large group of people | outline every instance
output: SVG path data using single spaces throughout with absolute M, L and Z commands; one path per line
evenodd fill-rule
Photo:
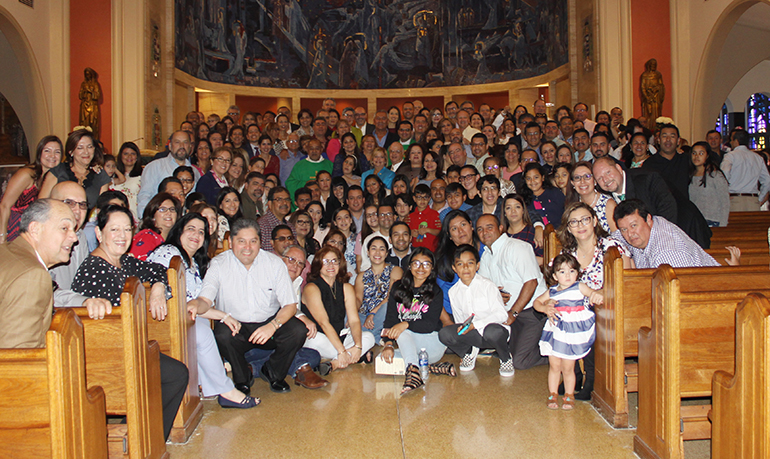
M 673 124 L 660 124 L 653 134 L 638 119 L 625 120 L 618 106 L 589 120 L 586 104 L 557 107 L 551 119 L 542 100 L 512 109 L 450 101 L 443 109 L 426 107 L 418 100 L 375 112 L 372 125 L 364 107 L 337 109 L 334 99 L 325 99 L 320 111 L 301 110 L 294 125 L 290 109 L 243 114 L 233 105 L 224 117 L 191 112 L 155 158 L 142 158 L 137 145 L 125 142 L 114 157 L 87 129 L 76 130 L 64 141 L 47 135 L 38 144 L 34 163 L 14 173 L 0 202 L 2 284 L 0 347 L 41 347 L 53 307 L 85 306 L 95 321 L 112 312 L 129 275 L 152 284 L 147 298 L 153 319 L 164 320 L 169 292 L 165 269 L 174 255 L 182 258 L 186 275 L 188 308 L 196 323 L 199 383 L 204 397 L 215 396 L 224 408 L 252 408 L 261 402 L 250 392 L 256 378 L 264 379 L 272 392 L 289 392 L 286 375 L 308 390 L 326 387 L 329 374 L 378 357 L 390 363 L 398 352 L 405 363 L 404 394 L 425 385 L 419 354 L 426 350 L 430 374 L 457 376 L 455 365 L 443 359 L 447 350 L 460 356 L 459 372 L 473 371 L 479 352 L 495 352 L 502 378 L 537 365 L 550 364 L 548 408 L 558 408 L 557 387 L 564 380 L 562 409 L 572 409 L 575 400 L 589 400 L 593 384 L 593 304 L 602 303 L 604 253 L 617 246 L 627 267 L 710 266 L 718 263 L 706 253 L 712 227 L 726 225 L 729 211 L 758 210 L 768 198 L 770 178 L 764 157 L 748 149 L 749 134 L 739 128 L 730 133 L 728 147 L 716 130 L 690 147 Z M 187 370 L 182 363 L 161 355 L 166 435 L 184 389 Z M 564 252 L 552 262 L 543 258 L 544 226 L 555 227 Z M 739 252 L 732 248 L 731 265 L 739 262 Z M 230 378 L 222 362 L 230 362 Z

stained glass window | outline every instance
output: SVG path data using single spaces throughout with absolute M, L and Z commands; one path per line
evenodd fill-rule
M 747 112 L 747 130 L 751 137 L 749 146 L 753 149 L 762 149 L 766 147 L 767 143 L 767 124 L 770 113 L 770 98 L 762 93 L 756 93 L 749 97 L 746 110 Z
M 716 119 L 715 126 L 715 130 L 724 136 L 725 134 L 730 132 L 729 113 L 726 104 L 723 104 L 722 108 L 719 115 Z

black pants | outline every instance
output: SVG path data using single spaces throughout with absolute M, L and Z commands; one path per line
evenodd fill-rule
M 519 369 L 527 369 L 539 365 L 544 365 L 548 363 L 548 359 L 540 355 L 539 341 L 544 326 L 547 319 L 546 315 L 536 312 L 533 307 L 522 311 L 511 326 L 510 351 L 512 355 L 514 368 Z
M 477 347 L 481 349 L 488 348 L 495 348 L 501 361 L 506 361 L 510 359 L 510 355 L 507 342 L 509 334 L 507 330 L 501 324 L 493 323 L 485 326 L 483 336 L 475 329 L 468 332 L 463 335 L 458 335 L 457 331 L 461 324 L 453 324 L 442 328 L 439 332 L 439 340 L 445 345 L 462 358 L 466 354 L 470 353 L 472 347 Z
M 162 397 L 163 413 L 164 438 L 167 440 L 170 434 L 177 413 L 188 384 L 189 374 L 187 367 L 182 363 L 160 352 L 160 360 L 161 392 Z
M 293 316 L 273 334 L 272 338 L 262 345 L 252 343 L 248 341 L 252 333 L 260 327 L 269 323 L 272 318 L 262 323 L 250 323 L 242 322 L 240 332 L 233 337 L 230 327 L 217 321 L 214 328 L 214 335 L 222 358 L 230 362 L 232 369 L 232 376 L 235 384 L 247 384 L 250 379 L 250 375 L 245 357 L 246 352 L 255 348 L 274 351 L 264 366 L 271 382 L 282 380 L 286 377 L 290 366 L 295 355 L 305 342 L 307 330 L 303 322 Z

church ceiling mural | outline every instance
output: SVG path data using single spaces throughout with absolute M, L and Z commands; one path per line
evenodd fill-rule
M 567 0 L 176 0 L 176 67 L 195 77 L 214 82 L 254 86 L 326 89 L 414 88 L 488 83 L 526 78 L 546 73 L 568 62 Z

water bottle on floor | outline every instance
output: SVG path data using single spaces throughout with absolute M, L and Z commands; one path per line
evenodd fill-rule
M 421 349 L 418 355 L 420 372 L 422 377 L 423 381 L 427 381 L 429 374 L 429 357 L 427 352 L 425 348 L 421 348 Z

